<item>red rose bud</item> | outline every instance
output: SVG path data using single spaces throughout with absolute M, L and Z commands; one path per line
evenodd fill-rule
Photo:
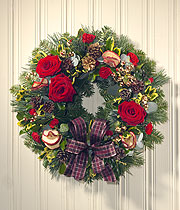
M 51 83 L 49 87 L 49 99 L 50 99 L 55 102 L 66 102 L 71 101 L 71 103 L 73 99 L 73 95 L 77 93 L 76 92 L 73 87 L 72 82 L 69 78 L 62 73 L 58 75 L 53 78 L 51 78 Z
M 130 62 L 135 66 L 137 66 L 137 64 L 139 61 L 138 57 L 137 57 L 134 53 L 130 52 L 127 54 L 130 58 Z
M 38 142 L 36 143 L 41 143 L 39 134 L 37 132 L 33 132 L 31 135 L 34 141 Z
M 152 123 L 151 122 L 145 127 L 145 131 L 147 135 L 150 135 L 152 133 L 153 129 Z
M 118 108 L 118 113 L 123 121 L 127 123 L 129 125 L 135 126 L 139 124 L 144 122 L 144 119 L 146 115 L 146 113 L 142 106 L 141 106 L 133 101 L 125 101 L 119 105 Z
M 49 55 L 44 58 L 40 59 L 38 63 L 36 68 L 36 72 L 38 73 L 40 78 L 48 77 L 49 76 L 53 76 L 59 72 L 61 71 L 60 64 L 61 66 L 61 61 L 57 55 L 55 56 L 51 56 Z
M 36 110 L 34 109 L 30 109 L 29 112 L 29 114 L 35 116 L 36 114 Z
M 96 36 L 92 34 L 90 34 L 84 33 L 82 37 L 82 41 L 85 43 L 89 43 L 93 42 Z
M 112 74 L 112 72 L 110 68 L 108 67 L 101 67 L 99 71 L 99 74 L 101 78 L 106 79 Z
M 59 124 L 59 120 L 55 118 L 50 122 L 49 126 L 52 128 L 53 128 L 57 125 Z
M 149 77 L 149 81 L 152 83 L 154 80 L 152 76 L 150 79 Z
M 112 136 L 113 135 L 113 131 L 109 130 L 107 130 L 106 133 L 107 136 Z

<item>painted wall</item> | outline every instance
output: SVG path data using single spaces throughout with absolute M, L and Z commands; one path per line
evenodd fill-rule
M 180 112 L 178 108 L 180 105 L 180 49 L 180 0 L 0 0 L 0 92 L 0 166 L 0 210 L 179 210 L 179 203 L 180 197 L 179 193 L 180 185 L 179 180 L 180 176 L 179 172 L 180 160 L 179 127 Z M 50 176 L 44 169 L 35 155 L 23 145 L 23 140 L 18 137 L 18 131 L 17 122 L 9 104 L 11 97 L 9 93 L 9 89 L 11 85 L 18 82 L 18 76 L 27 62 L 33 48 L 38 45 L 39 40 L 54 32 L 68 32 L 75 34 L 81 25 L 92 25 L 96 28 L 106 25 L 112 26 L 118 34 L 127 34 L 134 42 L 137 47 L 143 49 L 149 56 L 157 61 L 158 66 L 166 69 L 168 75 L 172 78 L 170 83 L 165 86 L 166 97 L 169 103 L 169 122 L 159 128 L 165 136 L 164 144 L 156 147 L 154 151 L 147 151 L 143 154 L 146 159 L 146 163 L 143 168 L 136 169 L 132 169 L 133 176 L 127 175 L 121 179 L 120 185 L 109 184 L 101 182 L 96 182 L 88 186 L 79 183 L 70 178 L 61 177 L 60 181 L 52 180 Z M 94 98 L 84 103 L 89 109 L 94 111 L 98 103 L 102 102 L 97 93 Z

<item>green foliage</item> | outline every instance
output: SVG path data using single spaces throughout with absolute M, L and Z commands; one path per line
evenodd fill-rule
M 14 112 L 18 112 L 16 116 L 22 128 L 19 134 L 25 136 L 24 144 L 34 152 L 39 154 L 45 168 L 47 168 L 53 177 L 59 178 L 61 174 L 64 174 L 66 167 L 66 162 L 60 161 L 57 155 L 60 150 L 64 152 L 68 138 L 73 138 L 68 127 L 68 123 L 72 120 L 80 116 L 84 119 L 88 126 L 93 119 L 105 119 L 109 121 L 110 128 L 114 133 L 112 137 L 105 137 L 102 144 L 114 141 L 116 148 L 123 148 L 126 156 L 117 161 L 114 157 L 106 159 L 104 159 L 105 164 L 109 164 L 112 168 L 117 180 L 126 172 L 130 173 L 130 168 L 134 166 L 138 167 L 143 165 L 144 161 L 142 155 L 143 150 L 139 152 L 135 148 L 132 155 L 129 155 L 130 149 L 125 148 L 121 141 L 116 143 L 114 138 L 120 136 L 114 128 L 124 126 L 128 129 L 120 135 L 127 136 L 131 130 L 136 135 L 143 133 L 143 141 L 146 148 L 153 149 L 155 144 L 160 144 L 163 140 L 163 135 L 158 130 L 154 129 L 151 135 L 146 135 L 145 128 L 150 121 L 154 125 L 163 123 L 167 121 L 167 113 L 168 105 L 166 101 L 162 86 L 168 82 L 169 78 L 162 69 L 156 73 L 156 62 L 147 57 L 143 51 L 135 49 L 134 44 L 130 41 L 128 37 L 123 35 L 119 36 L 109 27 L 105 25 L 100 31 L 93 28 L 83 26 L 79 31 L 77 36 L 72 36 L 68 33 L 61 34 L 57 33 L 48 36 L 47 40 L 42 40 L 37 48 L 33 50 L 32 55 L 27 66 L 21 74 L 19 79 L 20 85 L 14 85 L 10 90 L 14 97 L 11 103 Z M 31 88 L 34 81 L 40 82 L 41 78 L 36 73 L 37 62 L 48 55 L 58 55 L 62 62 L 66 59 L 59 54 L 63 48 L 67 53 L 72 52 L 82 58 L 87 55 L 89 44 L 82 41 L 82 37 L 83 33 L 93 34 L 96 36 L 94 43 L 98 41 L 101 46 L 101 51 L 109 50 L 113 51 L 119 55 L 131 52 L 136 54 L 139 60 L 138 64 L 133 70 L 132 74 L 137 79 L 144 82 L 145 88 L 140 93 L 145 94 L 145 89 L 150 85 L 155 88 L 158 95 L 153 102 L 157 104 L 157 111 L 147 114 L 144 123 L 132 127 L 122 120 L 118 114 L 117 115 L 119 103 L 123 102 L 123 99 L 118 101 L 119 93 L 119 89 L 128 87 L 123 87 L 110 76 L 106 79 L 102 79 L 99 75 L 99 68 L 109 66 L 104 63 L 100 63 L 94 70 L 84 73 L 81 59 L 77 66 L 68 71 L 62 68 L 60 73 L 64 74 L 70 78 L 76 93 L 73 98 L 73 102 L 67 102 L 53 103 L 53 112 L 46 111 L 40 112 L 46 102 L 53 102 L 49 100 L 49 87 L 44 87 L 33 91 Z M 32 133 L 36 132 L 41 136 L 44 130 L 48 129 L 50 123 L 53 118 L 57 118 L 60 122 L 55 128 L 63 135 L 63 139 L 60 144 L 60 147 L 52 151 L 47 150 L 46 146 L 42 141 L 40 144 L 33 140 Z M 95 115 L 88 113 L 87 109 L 82 104 L 84 98 L 91 97 L 94 93 L 94 84 L 96 84 L 100 94 L 104 99 L 104 107 L 99 107 Z M 85 182 L 89 183 L 94 181 L 103 179 L 101 174 L 94 174 L 92 168 L 92 160 L 93 156 L 89 155 L 89 158 L 84 179 Z M 32 116 L 29 112 L 33 107 L 32 102 L 32 98 L 38 96 L 42 102 L 39 106 L 35 106 L 36 117 Z M 137 96 L 132 90 L 130 100 L 134 100 Z M 112 73 L 116 74 L 116 68 L 110 66 Z M 149 78 L 153 77 L 154 81 L 150 84 Z M 120 68 L 120 64 L 116 67 Z M 50 77 L 48 79 L 50 84 Z
M 161 132 L 155 129 L 153 129 L 153 131 L 151 135 L 146 135 L 148 134 L 144 133 L 145 136 L 144 141 L 145 146 L 150 149 L 154 149 L 154 145 L 157 144 L 161 144 L 163 141 L 164 137 L 161 133 Z

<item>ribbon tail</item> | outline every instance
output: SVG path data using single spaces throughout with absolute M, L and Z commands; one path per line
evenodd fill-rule
M 82 180 L 84 178 L 86 170 L 86 168 L 88 161 L 88 154 L 84 153 L 86 152 L 81 152 L 79 155 L 73 156 L 70 160 L 66 169 L 65 174 L 67 176 L 71 176 L 75 178 L 77 180 Z
M 103 177 L 104 181 L 113 182 L 117 181 L 116 180 L 116 178 L 113 171 L 111 167 L 107 164 L 105 168 L 101 173 L 102 177 Z
M 94 173 L 101 173 L 105 168 L 104 161 L 100 158 L 97 156 L 95 156 L 92 161 L 92 168 Z
M 73 175 L 72 174 L 75 158 L 75 156 L 76 155 L 72 154 L 67 166 L 65 171 L 64 175 L 69 177 Z

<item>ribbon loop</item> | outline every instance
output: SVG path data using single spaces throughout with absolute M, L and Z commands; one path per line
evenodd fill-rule
M 106 120 L 96 119 L 93 124 L 91 128 L 90 138 L 90 142 L 92 146 L 94 144 L 102 141 L 107 130 L 108 130 L 109 126 Z
M 77 118 L 73 120 L 69 123 L 69 127 L 74 139 L 75 139 L 79 141 L 86 142 L 86 124 L 84 120 L 80 117 L 78 118 Z

